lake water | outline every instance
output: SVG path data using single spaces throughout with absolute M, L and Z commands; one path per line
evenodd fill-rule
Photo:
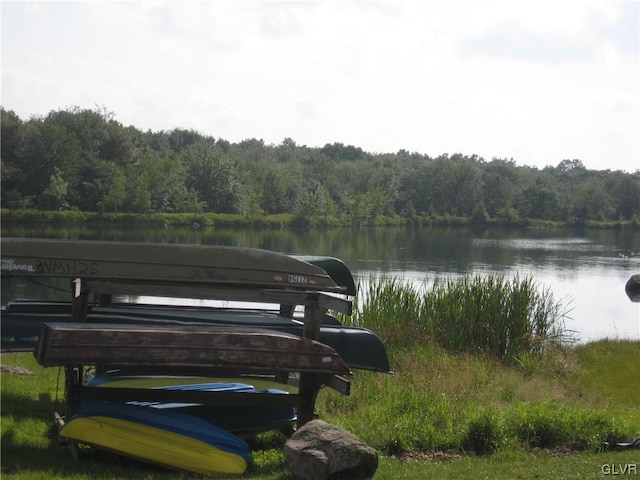
M 328 255 L 340 258 L 351 268 L 360 283 L 385 275 L 399 277 L 420 287 L 429 287 L 434 280 L 465 275 L 503 274 L 510 278 L 516 275 L 532 277 L 541 288 L 548 288 L 555 299 L 561 301 L 567 311 L 566 328 L 575 332 L 574 339 L 583 342 L 609 337 L 640 340 L 640 303 L 631 302 L 623 289 L 631 274 L 640 274 L 640 232 L 623 230 L 500 228 L 475 229 L 462 227 L 383 227 L 295 230 L 219 230 L 212 228 L 106 228 L 5 225 L 1 235 L 50 238 L 89 239 L 170 243 L 212 244 L 258 248 L 288 253 Z M 3 291 L 3 304 L 7 298 Z

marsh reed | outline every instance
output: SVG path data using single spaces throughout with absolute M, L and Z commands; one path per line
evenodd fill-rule
M 357 298 L 352 323 L 371 329 L 381 337 L 388 346 L 406 347 L 432 341 L 449 352 L 481 354 L 508 364 L 530 355 L 538 355 L 552 345 L 565 342 L 570 338 L 564 328 L 566 311 L 561 302 L 556 301 L 549 289 L 541 288 L 532 278 L 516 276 L 510 279 L 502 275 L 477 275 L 435 281 L 429 288 L 426 284 L 420 287 L 394 277 L 371 278 Z

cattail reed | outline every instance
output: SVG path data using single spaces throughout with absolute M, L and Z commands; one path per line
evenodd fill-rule
M 352 322 L 375 331 L 389 345 L 407 347 L 417 344 L 432 341 L 449 351 L 486 355 L 509 364 L 523 355 L 538 355 L 554 343 L 561 343 L 568 338 L 564 329 L 565 310 L 548 289 L 542 289 L 529 277 L 523 278 L 519 276 L 509 279 L 502 275 L 475 275 L 434 281 L 430 288 L 425 285 L 421 288 L 401 279 L 384 277 L 369 280 L 364 291 L 360 292 Z

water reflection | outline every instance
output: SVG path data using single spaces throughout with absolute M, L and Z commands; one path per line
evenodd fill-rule
M 530 276 L 541 286 L 550 288 L 555 298 L 563 300 L 571 311 L 568 328 L 578 331 L 583 341 L 606 337 L 640 338 L 640 305 L 629 301 L 625 293 L 625 284 L 631 275 L 640 273 L 640 232 L 627 230 L 492 228 L 477 229 L 458 227 L 391 227 L 278 230 L 197 228 L 124 228 L 112 226 L 88 227 L 30 226 L 3 224 L 3 235 L 48 238 L 93 239 L 116 241 L 204 244 L 259 248 L 281 252 L 335 256 L 345 261 L 363 283 L 371 276 L 390 275 L 406 279 L 420 286 L 448 276 L 458 277 L 467 274 L 495 274 Z M 3 281 L 3 304 L 8 291 Z

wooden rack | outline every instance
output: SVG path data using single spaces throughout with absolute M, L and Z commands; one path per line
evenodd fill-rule
M 299 427 L 313 418 L 315 403 L 319 389 L 325 384 L 344 395 L 349 395 L 350 383 L 344 376 L 351 372 L 332 348 L 317 342 L 322 321 L 328 309 L 351 315 L 351 300 L 323 292 L 313 291 L 194 286 L 162 282 L 102 280 L 77 278 L 72 281 L 73 302 L 71 323 L 45 324 L 35 352 L 38 362 L 46 366 L 63 365 L 66 373 L 65 390 L 67 419 L 77 412 L 83 400 L 187 402 L 211 405 L 294 405 L 297 409 Z M 87 315 L 91 294 L 103 303 L 109 302 L 111 295 L 147 295 L 269 303 L 304 306 L 304 338 L 249 328 L 229 327 L 132 326 L 109 324 L 87 324 Z M 111 388 L 107 389 L 84 387 L 82 381 L 87 366 L 95 366 L 98 373 L 116 369 L 133 372 L 191 375 L 250 374 L 269 374 L 279 379 L 287 378 L 290 373 L 297 372 L 299 376 L 298 394 L 282 395 L 256 394 L 248 395 L 226 392 L 171 391 L 154 389 Z M 242 354 L 233 351 L 233 342 L 245 343 L 240 339 L 251 336 L 250 353 Z M 318 359 L 315 363 L 306 365 L 311 357 Z

